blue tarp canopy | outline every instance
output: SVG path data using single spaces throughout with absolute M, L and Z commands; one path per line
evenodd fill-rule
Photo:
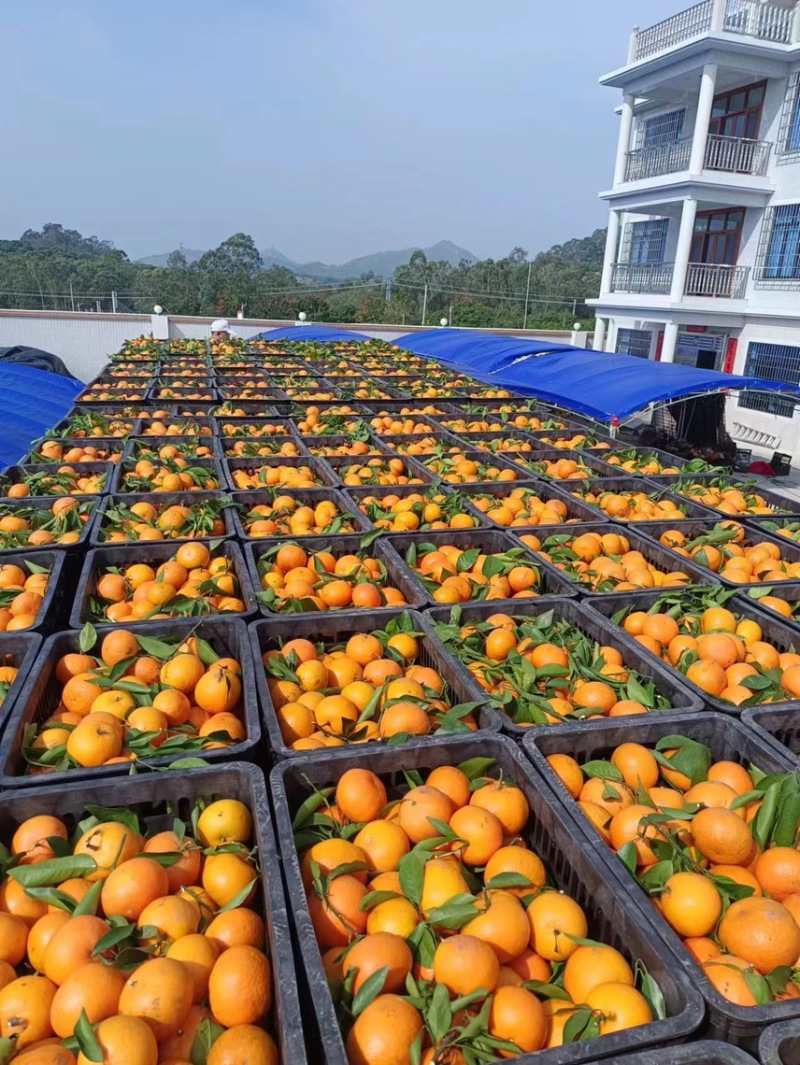
M 85 388 L 81 382 L 71 378 L 17 364 L 0 364 L 0 391 L 4 400 L 4 414 L 0 424 L 0 468 L 15 464 L 29 451 L 31 443 L 59 421 L 72 409 L 76 396 Z
M 456 329 L 441 329 L 402 337 L 396 341 L 397 345 L 413 352 L 443 360 L 455 369 L 522 394 L 534 396 L 601 421 L 628 417 L 651 404 L 724 390 L 752 389 L 794 395 L 800 400 L 800 389 L 797 385 L 752 377 L 745 377 L 671 363 L 663 363 L 569 346 L 509 337 L 476 334 Z
M 278 341 L 282 340 L 300 342 L 306 341 L 327 342 L 344 341 L 348 340 L 365 341 L 373 339 L 366 335 L 358 332 L 323 326 L 311 325 L 307 326 L 297 326 L 281 327 L 265 331 L 248 338 L 248 340 L 262 339 L 269 341 Z
M 550 341 L 544 341 L 494 334 L 480 334 L 452 328 L 441 328 L 422 332 L 412 333 L 398 339 L 395 343 L 399 346 L 418 354 L 435 358 L 449 364 L 458 365 L 465 373 L 467 366 L 486 376 L 496 374 L 520 359 L 530 356 L 559 351 L 583 350 Z

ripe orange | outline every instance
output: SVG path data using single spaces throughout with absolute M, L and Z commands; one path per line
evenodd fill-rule
M 346 818 L 354 822 L 367 822 L 378 818 L 387 802 L 386 790 L 380 778 L 369 770 L 359 769 L 349 769 L 342 776 L 337 785 L 335 796 L 337 804 Z
M 149 1026 L 138 1017 L 117 1015 L 101 1021 L 94 1033 L 102 1051 L 105 1062 L 125 1061 L 125 1065 L 152 1065 L 158 1058 L 158 1048 L 155 1037 Z M 91 1065 L 90 1059 L 80 1052 L 76 1065 Z
M 542 1004 L 531 992 L 519 987 L 505 986 L 499 988 L 494 995 L 489 1013 L 488 1026 L 489 1034 L 498 1039 L 512 1043 L 523 1053 L 530 1053 L 542 1049 L 546 1042 L 549 1023 Z M 517 1056 L 516 1052 L 500 1051 L 500 1058 L 513 1058 Z
M 214 1042 L 206 1060 L 206 1065 L 239 1065 L 243 1062 L 251 1062 L 255 1065 L 279 1065 L 279 1052 L 271 1036 L 261 1028 L 254 1025 L 243 1024 L 234 1026 L 223 1032 Z
M 392 994 L 378 996 L 357 1018 L 347 1038 L 346 1049 L 350 1065 L 376 1065 L 380 1063 L 401 1063 L 410 1059 L 411 1048 L 423 1027 L 422 1017 L 416 1009 L 402 997 Z
M 147 960 L 130 974 L 122 990 L 119 1001 L 119 1014 L 141 1019 L 149 1026 L 158 1041 L 164 1040 L 177 1032 L 192 1006 L 192 979 L 186 968 L 180 961 L 164 957 Z
M 108 916 L 120 916 L 129 921 L 136 921 L 146 905 L 169 893 L 169 880 L 167 870 L 157 862 L 143 856 L 139 856 L 115 868 L 103 883 L 101 898 L 103 912 Z
M 13 1046 L 16 1051 L 35 1043 L 52 1035 L 53 1031 L 50 1021 L 50 1010 L 57 988 L 47 977 L 34 975 L 21 977 L 7 984 L 0 992 L 0 1037 L 15 1040 Z
M 356 974 L 352 992 L 356 993 L 368 978 L 383 967 L 388 969 L 383 986 L 382 993 L 400 992 L 405 986 L 406 978 L 411 971 L 413 961 L 411 951 L 402 937 L 386 932 L 367 934 L 348 951 L 342 964 L 343 973 L 347 973 L 353 968 Z
M 478 990 L 493 991 L 497 983 L 500 966 L 497 956 L 491 946 L 476 937 L 460 933 L 442 941 L 436 949 L 434 956 L 433 969 L 435 982 L 445 985 L 452 996 L 456 997 L 470 994 Z
M 226 1027 L 242 1024 L 256 1024 L 265 1018 L 271 1007 L 273 994 L 271 965 L 264 952 L 252 946 L 243 945 L 229 948 L 220 955 L 211 972 L 209 982 L 209 1004 L 214 1017 Z
M 550 961 L 565 961 L 577 948 L 577 944 L 567 936 L 582 938 L 587 937 L 588 927 L 585 915 L 581 907 L 569 896 L 553 891 L 544 891 L 533 899 L 528 908 L 527 913 L 531 929 L 530 945 L 540 956 Z
M 721 921 L 717 933 L 720 942 L 724 949 L 750 963 L 763 975 L 781 966 L 793 966 L 800 955 L 800 928 L 787 909 L 772 899 L 750 897 L 735 901 L 731 904 Z
M 679 872 L 670 877 L 666 883 L 664 892 L 660 897 L 663 916 L 680 936 L 699 937 L 710 935 L 715 928 L 722 911 L 722 899 L 713 882 L 707 877 L 699 873 L 689 872 Z
M 52 1001 L 50 1017 L 53 1030 L 62 1040 L 72 1036 L 83 1009 L 91 1023 L 95 1024 L 117 1013 L 119 1000 L 126 978 L 121 971 L 112 967 L 92 962 L 78 968 L 70 974 L 58 989 Z

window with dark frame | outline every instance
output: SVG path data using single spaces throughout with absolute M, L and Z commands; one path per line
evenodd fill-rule
M 758 83 L 721 93 L 714 97 L 709 133 L 713 136 L 733 137 L 757 140 L 759 135 L 767 83 L 763 81 Z
M 652 332 L 648 330 L 619 329 L 617 333 L 616 353 L 629 355 L 649 360 L 652 337 Z
M 783 381 L 792 384 L 800 384 L 800 347 L 796 347 L 759 342 L 751 342 L 748 348 L 745 375 L 757 377 L 772 381 Z M 786 418 L 793 418 L 795 406 L 794 402 L 766 393 L 745 393 L 739 395 L 738 406 L 742 408 L 759 411 Z
M 764 287 L 771 286 L 793 288 L 800 287 L 800 203 L 771 207 L 765 211 L 758 251 L 755 275 L 756 281 Z
M 790 76 L 787 83 L 787 89 L 782 112 L 778 140 L 779 155 L 788 155 L 800 152 L 800 70 Z

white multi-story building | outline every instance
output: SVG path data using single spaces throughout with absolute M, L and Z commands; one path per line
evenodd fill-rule
M 792 0 L 706 0 L 650 28 L 633 30 L 626 65 L 600 79 L 602 84 L 622 89 L 621 124 L 613 184 L 601 197 L 609 202 L 610 214 L 601 295 L 592 302 L 598 315 L 595 349 L 800 383 L 800 4 Z M 728 427 L 737 440 L 791 452 L 800 448 L 800 407 L 795 417 L 793 404 L 752 392 L 728 402 Z

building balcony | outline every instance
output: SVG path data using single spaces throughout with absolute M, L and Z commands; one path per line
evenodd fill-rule
M 777 3 L 771 3 L 764 0 L 726 0 L 721 28 L 724 32 L 774 43 L 789 44 L 794 42 L 795 26 L 793 10 Z M 635 32 L 631 50 L 630 62 L 637 62 L 668 50 L 692 39 L 704 36 L 711 32 L 714 21 L 714 0 L 705 0 L 698 4 L 649 28 Z
M 750 268 L 746 266 L 715 264 L 689 263 L 684 291 L 685 296 L 713 298 L 742 299 L 745 294 Z M 612 270 L 611 291 L 616 293 L 670 295 L 674 276 L 674 264 L 645 264 L 617 263 Z
M 708 171 L 759 176 L 766 175 L 772 146 L 772 142 L 714 135 L 710 135 L 707 140 L 703 168 Z M 630 151 L 627 155 L 625 182 L 632 182 L 689 170 L 692 142 L 690 137 L 669 143 Z

